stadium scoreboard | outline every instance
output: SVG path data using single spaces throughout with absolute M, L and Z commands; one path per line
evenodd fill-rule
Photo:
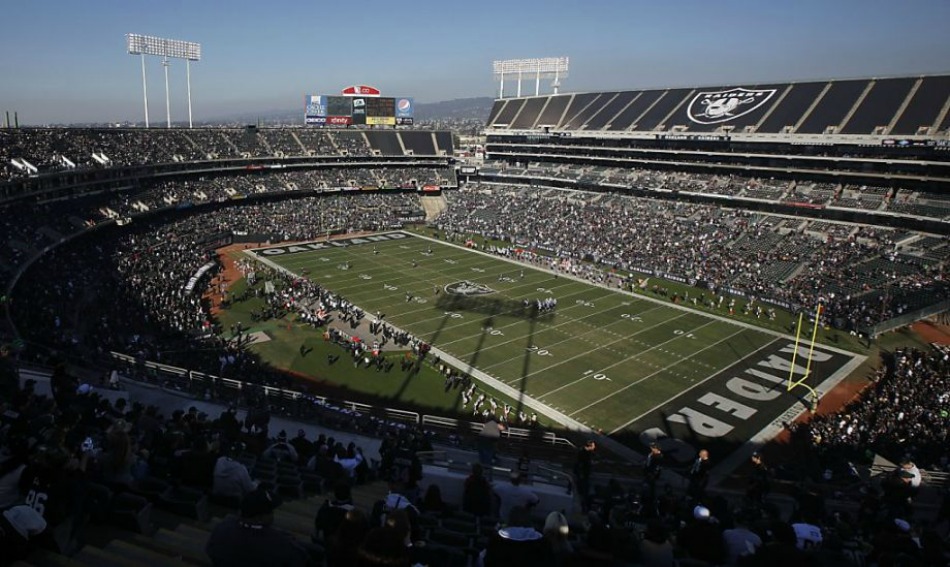
M 383 126 L 412 125 L 414 121 L 413 110 L 413 99 L 405 97 L 354 96 L 309 95 L 305 96 L 305 124 L 323 126 L 341 126 L 360 125 Z

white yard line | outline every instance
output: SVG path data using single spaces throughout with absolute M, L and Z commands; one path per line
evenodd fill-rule
M 688 314 L 684 313 L 632 334 L 604 344 L 600 348 L 604 348 L 657 328 Z M 547 372 L 556 367 L 582 357 L 590 355 L 591 351 L 584 351 L 574 356 L 537 370 L 517 379 L 522 380 L 542 372 Z M 651 351 L 678 339 L 685 338 L 683 335 L 674 335 L 672 338 L 652 346 L 645 350 L 638 352 L 638 355 Z M 576 339 L 576 337 L 572 337 L 553 344 L 552 346 Z M 710 321 L 694 329 L 698 329 L 714 323 L 716 321 Z M 554 391 L 539 395 L 539 398 L 543 398 Z M 576 381 L 583 380 L 582 378 Z M 600 349 L 594 349 L 595 351 Z
M 780 339 L 775 339 L 763 345 L 746 356 L 736 361 L 732 364 L 715 372 L 699 382 L 683 390 L 674 396 L 658 404 L 652 408 L 644 412 L 611 431 L 611 435 L 617 433 L 631 424 L 652 412 L 678 398 L 684 394 L 705 383 L 723 372 L 749 358 L 766 348 L 777 343 Z
M 642 382 L 692 358 L 697 355 L 724 342 L 747 330 L 740 328 L 739 330 L 725 338 L 720 340 L 694 352 L 646 376 L 628 384 L 613 392 L 589 404 L 575 410 L 570 415 L 572 416 L 591 407 L 609 399 L 614 396 Z
M 598 370 L 601 373 L 611 368 L 638 358 L 642 355 L 662 346 L 679 338 L 686 338 L 685 334 L 676 336 L 671 339 L 653 346 L 645 350 L 638 352 L 623 359 Z M 539 400 L 549 395 L 554 393 L 583 380 L 588 377 L 586 376 L 579 379 L 559 387 L 539 396 Z M 710 322 L 695 328 L 689 331 L 690 332 L 697 330 L 710 324 L 715 323 L 715 321 Z M 680 362 L 688 360 L 688 358 L 681 358 Z M 660 372 L 666 370 L 661 368 Z M 643 380 L 638 380 L 637 383 Z

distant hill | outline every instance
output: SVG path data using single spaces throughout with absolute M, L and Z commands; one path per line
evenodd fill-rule
M 444 120 L 453 119 L 457 120 L 476 119 L 486 122 L 493 104 L 493 99 L 489 97 L 476 97 L 429 103 L 416 103 L 415 108 L 415 117 L 420 120 Z

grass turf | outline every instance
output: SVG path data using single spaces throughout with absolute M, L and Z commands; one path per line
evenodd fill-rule
M 271 261 L 296 274 L 305 274 L 368 311 L 385 313 L 387 320 L 511 386 L 592 427 L 618 432 L 636 417 L 777 340 L 774 335 L 671 305 L 608 289 L 425 239 L 409 237 L 402 239 L 270 256 Z M 445 396 L 438 376 L 403 381 L 382 377 L 372 370 L 369 377 L 347 376 L 343 384 L 381 395 L 431 406 L 458 406 L 457 396 Z M 302 339 L 291 324 L 286 337 L 279 328 L 273 331 L 275 340 L 256 346 L 263 357 L 291 370 L 325 376 L 334 369 L 322 366 L 325 356 L 308 361 L 297 352 L 302 341 L 319 341 L 317 333 Z M 524 310 L 522 301 L 556 297 L 559 305 L 554 313 L 536 316 Z M 462 280 L 486 286 L 492 291 L 484 295 L 458 295 L 445 291 Z M 787 324 L 777 318 L 773 325 Z M 791 314 L 780 314 L 791 322 Z

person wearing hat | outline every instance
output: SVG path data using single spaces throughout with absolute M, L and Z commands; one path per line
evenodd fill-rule
M 713 565 L 721 564 L 726 558 L 726 549 L 723 537 L 723 531 L 718 522 L 711 514 L 710 510 L 704 506 L 698 505 L 693 508 L 692 515 L 684 528 L 680 531 L 677 543 L 691 558 L 707 562 Z
M 290 444 L 296 451 L 299 456 L 298 462 L 301 464 L 306 464 L 309 460 L 314 450 L 313 443 L 306 438 L 306 433 L 303 429 L 299 429 L 295 438 L 289 441 Z
M 205 551 L 215 567 L 235 567 L 269 565 L 289 567 L 305 566 L 311 561 L 308 549 L 291 534 L 273 527 L 273 512 L 281 503 L 280 498 L 261 487 L 247 494 L 242 502 L 239 517 L 229 516 L 216 525 L 211 534 L 205 547 Z
M 490 536 L 485 548 L 479 556 L 480 562 L 484 567 L 531 566 L 548 566 L 555 565 L 555 555 L 551 547 L 542 534 L 532 527 L 530 512 L 521 506 L 516 506 L 511 509 L 511 514 L 507 517 L 508 525 L 497 530 Z
M 922 554 L 922 550 L 913 536 L 910 523 L 902 518 L 894 518 L 888 522 L 884 522 L 874 536 L 872 543 L 873 547 L 868 559 L 869 563 L 884 565 L 909 564 L 918 561 Z M 901 557 L 907 561 L 900 561 Z
M 295 448 L 288 441 L 288 437 L 285 430 L 281 430 L 278 435 L 276 440 L 263 452 L 262 457 L 266 459 L 273 459 L 279 461 L 291 462 L 296 464 L 299 460 L 299 456 Z
M 914 462 L 907 460 L 900 464 L 900 473 L 902 478 L 908 479 L 911 488 L 914 496 L 920 487 L 922 482 L 922 476 L 920 471 Z
M 796 544 L 798 548 L 803 550 L 808 551 L 820 548 L 823 541 L 823 533 L 818 521 L 812 514 L 803 514 L 801 521 L 792 524 L 792 528 L 796 536 Z
M 913 486 L 914 476 L 913 471 L 902 467 L 899 467 L 887 476 L 881 484 L 884 494 L 884 503 L 890 514 L 896 517 L 905 516 L 910 512 L 912 501 L 915 491 Z

